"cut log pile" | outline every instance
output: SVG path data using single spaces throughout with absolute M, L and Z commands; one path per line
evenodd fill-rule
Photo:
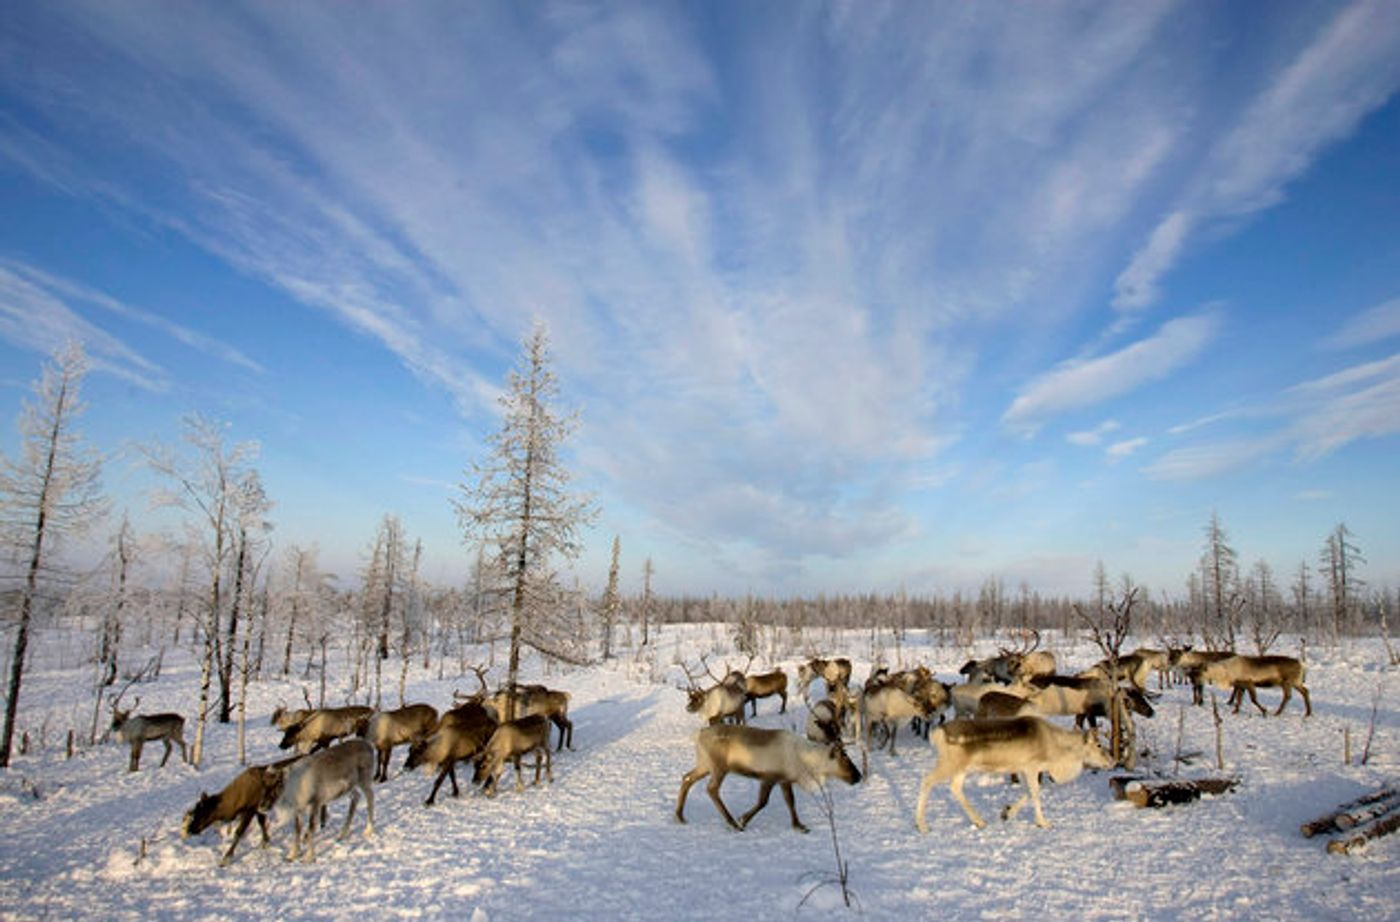
M 1205 794 L 1216 795 L 1232 791 L 1239 783 L 1239 778 L 1215 777 L 1187 780 L 1153 780 L 1132 776 L 1116 776 L 1110 779 L 1110 786 L 1117 798 L 1126 800 L 1139 807 L 1154 808 L 1195 801 Z
M 1351 852 L 1371 840 L 1400 829 L 1400 787 L 1389 786 L 1341 805 L 1331 812 L 1302 825 L 1301 834 L 1308 838 L 1322 834 L 1339 834 L 1327 844 L 1327 852 L 1341 854 Z

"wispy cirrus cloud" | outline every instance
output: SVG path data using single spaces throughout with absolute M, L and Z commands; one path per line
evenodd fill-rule
M 1153 304 L 1159 299 L 1161 279 L 1175 266 L 1191 233 L 1257 212 L 1279 202 L 1288 183 L 1300 176 L 1330 144 L 1352 133 L 1361 119 L 1384 104 L 1400 87 L 1400 8 L 1387 0 L 1358 0 L 1339 10 L 1331 20 L 1251 102 L 1232 129 L 1212 144 L 1201 166 L 1165 217 L 1160 220 L 1117 279 L 1114 306 L 1130 312 Z
M 171 384 L 165 371 L 120 340 L 85 319 L 54 293 L 0 263 L 0 337 L 19 347 L 42 354 L 50 354 L 71 339 L 85 345 L 92 368 L 106 371 L 148 391 L 159 392 L 167 390 Z
M 1174 319 L 1164 324 L 1154 335 L 1131 344 L 1109 355 L 1066 363 L 1034 380 L 1023 389 L 1002 416 L 1002 422 L 1013 430 L 1032 433 L 1049 418 L 1057 414 L 1094 405 L 1129 392 L 1149 382 L 1162 379 L 1198 356 L 1213 341 L 1221 322 L 1216 314 L 1208 313 Z
M 1256 425 L 1274 423 L 1258 436 L 1210 441 L 1170 450 L 1142 469 L 1156 479 L 1198 479 L 1222 475 L 1273 455 L 1288 452 L 1296 463 L 1313 463 L 1358 440 L 1381 438 L 1400 433 L 1400 353 L 1381 360 L 1359 364 L 1287 388 L 1268 404 L 1228 417 L 1249 416 Z M 1181 435 L 1194 431 L 1195 427 L 1176 427 L 1172 432 Z
M 1351 317 L 1333 334 L 1322 342 L 1326 348 L 1341 350 L 1367 345 L 1400 336 L 1400 298 L 1393 298 Z

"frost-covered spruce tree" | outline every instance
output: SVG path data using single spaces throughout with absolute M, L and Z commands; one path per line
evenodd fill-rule
M 506 392 L 501 396 L 502 426 L 491 438 L 489 458 L 472 466 L 454 504 L 467 541 L 482 541 L 497 557 L 502 592 L 508 600 L 510 616 L 510 643 L 507 683 L 513 693 L 517 681 L 521 644 L 527 644 L 550 656 L 575 663 L 587 658 L 571 619 L 560 617 L 568 612 L 565 594 L 551 565 L 555 557 L 574 559 L 580 550 L 578 532 L 594 515 L 590 498 L 570 492 L 570 474 L 559 453 L 576 426 L 577 415 L 563 415 L 556 409 L 558 382 L 550 367 L 547 331 L 537 322 L 524 343 L 518 366 L 508 376 Z
M 100 490 L 100 458 L 84 445 L 74 426 L 85 408 L 80 399 L 80 386 L 86 371 L 86 360 L 80 345 L 70 343 L 56 351 L 34 388 L 34 401 L 25 403 L 19 423 L 22 442 L 18 459 L 0 456 L 0 537 L 20 568 L 21 587 L 14 599 L 15 642 L 7 690 L 3 731 L 0 735 L 0 768 L 9 765 L 25 660 L 36 596 L 60 539 L 77 536 L 91 528 L 106 512 L 107 504 Z
M 604 661 L 612 657 L 612 635 L 620 610 L 620 598 L 618 589 L 619 575 L 620 537 L 614 536 L 608 580 L 599 608 L 602 631 L 602 647 L 601 654 Z

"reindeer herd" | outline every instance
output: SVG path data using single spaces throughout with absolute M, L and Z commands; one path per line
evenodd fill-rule
M 795 830 L 807 831 L 798 816 L 792 786 L 811 789 L 833 778 L 855 785 L 867 774 L 870 749 L 895 755 L 899 727 L 906 723 L 917 737 L 931 741 L 937 760 L 920 785 L 915 822 L 926 833 L 926 807 L 932 788 L 944 783 L 976 827 L 986 824 L 962 792 L 967 774 L 990 773 L 1019 777 L 1026 793 L 1001 815 L 1008 820 L 1029 800 L 1038 826 L 1047 826 L 1039 794 L 1042 771 L 1060 784 L 1073 780 L 1085 768 L 1111 768 L 1112 761 L 1097 734 L 1097 720 L 1154 715 L 1147 680 L 1156 671 L 1160 689 L 1169 681 L 1190 681 L 1197 705 L 1207 684 L 1228 690 L 1236 714 L 1246 694 L 1263 714 L 1255 689 L 1281 688 L 1280 714 L 1296 689 L 1312 715 L 1304 665 L 1297 659 L 1175 648 L 1164 651 L 1143 649 L 1070 675 L 1058 674 L 1054 655 L 1039 648 L 1039 633 L 1027 631 L 1019 647 L 963 665 L 959 684 L 943 683 L 924 665 L 897 672 L 878 666 L 858 689 L 852 686 L 849 658 L 812 658 L 797 667 L 797 692 L 808 707 L 805 734 L 746 725 L 762 699 L 780 697 L 779 714 L 788 712 L 788 675 L 781 669 L 749 675 L 751 664 L 716 675 L 702 656 L 698 672 L 684 666 L 686 708 L 705 724 L 695 737 L 695 765 L 682 779 L 674 814 L 681 823 L 691 786 L 708 777 L 707 792 L 726 823 L 742 831 L 780 786 Z M 472 782 L 493 797 L 508 764 L 515 766 L 517 791 L 524 788 L 522 761 L 534 756 L 534 784 L 553 779 L 551 740 L 557 730 L 556 751 L 573 747 L 568 693 L 531 684 L 489 692 L 483 669 L 473 667 L 481 687 L 472 694 L 455 693 L 447 711 L 422 703 L 380 712 L 368 707 L 313 708 L 275 708 L 270 719 L 291 757 L 245 769 L 216 795 L 203 794 L 183 818 L 182 836 L 197 835 L 215 824 L 235 824 L 233 839 L 219 863 L 228 864 L 252 821 L 258 821 L 263 847 L 269 843 L 268 825 L 294 827 L 287 859 L 314 858 L 314 841 L 331 801 L 351 796 L 340 839 L 348 835 L 359 798 L 365 799 L 365 836 L 374 835 L 374 784 L 387 782 L 393 749 L 407 745 L 404 773 L 421 767 L 434 779 L 424 804 L 431 807 L 445 780 L 459 797 L 456 765 L 473 762 Z M 175 744 L 187 762 L 180 714 L 135 715 L 119 708 L 121 694 L 112 699 L 112 730 L 130 749 L 129 771 L 137 771 L 145 742 L 164 742 L 164 767 Z M 720 786 L 729 773 L 759 780 L 759 800 L 736 821 L 720 796 Z M 857 768 L 845 749 L 859 744 L 863 767 Z M 1053 717 L 1074 717 L 1074 730 L 1054 724 Z M 820 679 L 824 695 L 813 701 L 812 689 Z
M 1039 793 L 1042 772 L 1060 784 L 1074 780 L 1085 768 L 1109 768 L 1115 763 L 1096 733 L 1100 717 L 1118 723 L 1155 714 L 1146 682 L 1155 671 L 1161 687 L 1178 677 L 1192 683 L 1194 703 L 1201 705 L 1206 684 L 1230 690 L 1235 714 L 1246 695 L 1262 711 L 1255 689 L 1281 687 L 1284 696 L 1275 714 L 1281 714 L 1295 688 L 1302 695 L 1308 717 L 1312 712 L 1303 663 L 1286 656 L 1250 656 L 1180 647 L 1163 651 L 1144 649 L 1098 663 L 1074 675 L 1059 675 L 1054 654 L 1039 649 L 1039 632 L 1029 631 L 1017 649 L 1003 648 L 996 657 L 968 661 L 960 670 L 963 681 L 954 685 L 941 682 L 924 665 L 895 673 L 876 667 L 859 690 L 852 690 L 850 660 L 814 658 L 798 666 L 798 689 L 809 705 L 805 737 L 792 732 L 744 727 L 745 702 L 754 700 L 753 688 L 785 686 L 787 677 L 780 673 L 745 678 L 746 667 L 716 677 L 702 657 L 701 665 L 716 683 L 707 689 L 697 685 L 698 674 L 686 669 L 688 709 L 707 723 L 697 736 L 695 765 L 682 779 L 675 812 L 681 823 L 690 787 L 708 775 L 708 794 L 727 823 L 740 831 L 767 803 L 773 786 L 781 785 L 794 828 L 806 831 L 796 812 L 791 786 L 814 786 L 832 777 L 855 785 L 868 770 L 868 751 L 887 748 L 893 757 L 900 723 L 907 720 L 916 735 L 930 739 L 937 756 L 934 768 L 922 778 L 915 816 L 917 829 L 927 833 L 926 808 L 932 788 L 944 783 L 976 827 L 987 825 L 963 793 L 964 778 L 973 773 L 1001 774 L 1022 780 L 1026 793 L 1001 814 L 1008 820 L 1030 801 L 1037 826 L 1047 827 Z M 720 783 L 732 772 L 760 780 L 758 803 L 736 822 L 720 796 Z M 860 744 L 864 771 L 857 768 L 844 750 L 848 742 Z M 825 684 L 825 697 L 811 701 L 810 688 L 818 678 Z M 1074 730 L 1050 723 L 1051 717 L 1073 717 Z M 953 707 L 954 720 L 945 721 L 947 707 Z

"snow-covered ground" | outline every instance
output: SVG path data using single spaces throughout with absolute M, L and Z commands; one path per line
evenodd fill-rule
M 0 916 L 7 918 L 246 918 L 681 919 L 770 918 L 846 912 L 835 887 L 822 887 L 798 910 L 803 897 L 835 870 L 831 835 L 816 797 L 799 793 L 798 808 L 812 834 L 791 830 L 779 796 L 743 834 L 727 829 L 700 785 L 691 791 L 684 826 L 672 817 L 680 778 L 692 765 L 696 718 L 684 711 L 682 692 L 644 677 L 680 678 L 677 654 L 694 663 L 725 628 L 667 627 L 657 647 L 655 672 L 628 656 L 593 668 L 536 676 L 571 693 L 577 751 L 557 755 L 554 783 L 517 793 L 510 783 L 492 800 L 470 789 L 424 808 L 430 777 L 400 774 L 397 752 L 390 780 L 376 788 L 376 836 L 365 839 L 360 815 L 348 840 L 332 841 L 346 808 L 338 802 L 313 864 L 284 862 L 288 830 L 274 830 L 272 848 L 260 850 L 254 825 L 229 868 L 220 868 L 218 833 L 181 841 L 179 821 L 201 790 L 218 790 L 238 772 L 234 726 L 211 726 L 202 771 L 173 761 L 159 770 L 160 746 L 147 747 L 139 774 L 126 772 L 127 751 L 113 743 L 63 759 L 61 736 L 91 711 L 90 670 L 37 669 L 26 681 L 21 720 L 35 737 L 47 718 L 47 746 L 0 772 Z M 837 833 L 858 903 L 868 918 L 1141 918 L 1400 919 L 1400 835 L 1378 840 L 1353 856 L 1328 855 L 1321 839 L 1302 839 L 1299 824 L 1400 774 L 1399 682 L 1379 643 L 1351 642 L 1337 652 L 1310 645 L 1307 654 L 1315 716 L 1305 719 L 1297 697 L 1281 718 L 1225 714 L 1224 758 L 1243 781 L 1238 792 L 1164 810 L 1140 810 L 1112 798 L 1104 772 L 1044 791 L 1049 830 L 1035 828 L 1030 811 L 978 832 L 943 788 L 933 792 L 928 836 L 916 833 L 912 819 L 920 778 L 933 762 L 931 747 L 905 734 L 897 757 L 873 753 L 866 783 L 832 787 Z M 1156 717 L 1139 725 L 1146 766 L 1169 771 L 1182 713 L 1184 749 L 1206 753 L 1184 776 L 1213 768 L 1215 743 L 1210 708 L 1191 708 L 1189 687 L 1166 690 Z M 170 657 L 158 682 L 138 686 L 142 711 L 177 710 L 192 718 L 198 675 L 195 663 Z M 249 759 L 258 763 L 281 756 L 268 715 L 278 700 L 299 701 L 299 686 L 267 682 L 250 688 Z M 927 645 L 915 631 L 902 652 L 950 681 L 968 651 Z M 442 706 L 472 678 L 439 680 L 414 674 L 408 698 Z M 1345 727 L 1359 757 L 1378 687 L 1382 692 L 1369 766 L 1345 766 L 1342 757 Z M 989 817 L 1019 794 L 991 780 L 969 784 L 969 796 Z M 773 699 L 760 704 L 759 725 L 801 729 L 806 707 L 796 697 L 784 716 Z M 869 633 L 821 646 L 857 659 L 856 678 L 868 673 Z M 723 794 L 735 813 L 753 805 L 756 783 L 731 775 Z M 1096 660 L 1087 646 L 1058 651 L 1071 668 Z M 780 664 L 795 678 L 798 651 Z

